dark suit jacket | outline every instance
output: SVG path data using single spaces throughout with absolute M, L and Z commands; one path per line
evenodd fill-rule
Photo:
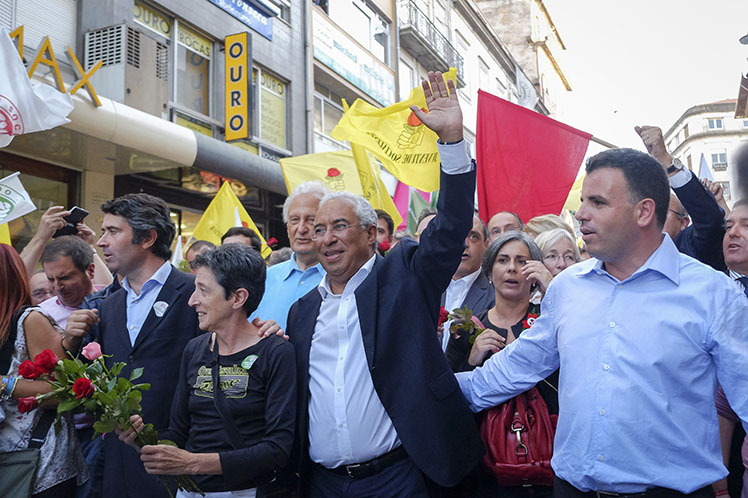
M 443 486 L 452 486 L 477 465 L 483 454 L 483 448 L 473 416 L 448 365 L 434 332 L 437 326 L 440 297 L 457 267 L 464 247 L 463 242 L 472 225 L 472 201 L 475 184 L 475 172 L 458 175 L 442 175 L 438 214 L 421 237 L 420 245 L 410 240 L 403 240 L 384 258 L 378 256 L 371 272 L 355 292 L 363 342 L 369 369 L 376 391 L 395 428 L 407 454 L 430 479 Z M 320 293 L 315 289 L 296 302 L 289 311 L 288 334 L 297 352 L 298 399 L 296 455 L 298 465 L 308 461 L 309 352 L 321 301 Z
M 678 198 L 689 214 L 692 223 L 676 236 L 674 242 L 679 251 L 700 261 L 719 271 L 726 271 L 726 266 L 724 260 L 722 245 L 725 232 L 724 211 L 718 204 L 713 195 L 701 183 L 694 173 L 691 180 L 685 185 L 674 190 Z
M 124 289 L 116 291 L 102 302 L 99 310 L 100 322 L 100 340 L 104 354 L 113 355 L 106 360 L 109 367 L 115 362 L 127 362 L 121 374 L 128 377 L 134 368 L 144 367 L 143 375 L 138 381 L 152 384 L 150 390 L 144 392 L 142 400 L 143 418 L 146 423 L 152 423 L 159 433 L 168 429 L 173 396 L 176 389 L 182 353 L 188 341 L 200 333 L 196 312 L 186 304 L 194 289 L 194 277 L 173 267 L 156 300 L 169 303 L 165 313 L 159 318 L 151 309 L 132 347 L 126 327 L 126 293 Z M 104 446 L 105 469 L 104 474 L 104 495 L 133 498 L 168 497 L 166 490 L 157 478 L 147 475 L 137 452 L 119 441 L 116 435 L 108 434 Z
M 466 306 L 472 311 L 473 315 L 477 315 L 491 308 L 495 305 L 495 292 L 489 280 L 481 270 L 479 274 L 473 282 L 464 300 L 460 305 L 460 307 Z M 444 305 L 446 294 L 446 290 L 442 295 L 441 305 Z M 447 310 L 451 312 L 454 310 Z

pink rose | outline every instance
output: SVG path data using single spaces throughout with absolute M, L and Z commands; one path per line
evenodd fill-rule
M 93 361 L 100 357 L 102 353 L 100 345 L 96 342 L 92 342 L 85 346 L 82 350 L 82 354 L 87 360 Z

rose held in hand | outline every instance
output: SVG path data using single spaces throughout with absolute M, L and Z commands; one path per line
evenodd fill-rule
M 88 398 L 92 396 L 94 392 L 94 387 L 90 380 L 82 377 L 77 379 L 74 384 L 72 388 L 73 393 L 76 394 L 76 398 Z
M 100 357 L 102 353 L 100 345 L 96 342 L 92 342 L 86 346 L 82 350 L 82 354 L 87 360 L 93 361 Z
M 31 380 L 39 378 L 45 372 L 38 367 L 35 363 L 30 360 L 26 360 L 20 364 L 18 370 L 20 375 L 26 379 L 31 379 Z
M 18 408 L 20 413 L 23 414 L 35 409 L 39 405 L 35 397 L 27 397 L 25 398 L 20 398 L 18 401 Z
M 47 349 L 40 353 L 34 358 L 34 362 L 39 369 L 44 373 L 49 373 L 53 371 L 58 363 L 59 359 L 51 350 Z

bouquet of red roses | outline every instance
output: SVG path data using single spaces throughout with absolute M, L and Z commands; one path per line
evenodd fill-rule
M 94 341 L 83 348 L 81 355 L 91 362 L 86 363 L 71 355 L 69 359 L 59 359 L 49 348 L 36 356 L 33 361 L 27 360 L 19 365 L 19 374 L 26 379 L 47 381 L 53 389 L 49 392 L 18 400 L 19 412 L 25 413 L 34 409 L 40 404 L 48 400 L 58 401 L 55 428 L 59 432 L 61 425 L 60 419 L 65 413 L 80 412 L 84 411 L 97 419 L 94 425 L 95 437 L 101 434 L 133 428 L 129 418 L 133 415 L 141 413 L 142 392 L 151 388 L 149 383 L 132 383 L 142 376 L 143 368 L 135 368 L 128 378 L 119 376 L 126 364 L 122 362 L 113 363 L 111 370 L 107 367 L 99 344 Z M 159 440 L 158 435 L 152 424 L 147 424 L 137 435 L 137 446 L 160 444 L 175 444 L 167 440 Z M 179 489 L 203 493 L 189 476 L 159 476 L 172 497 L 169 483 L 164 479 L 171 479 Z

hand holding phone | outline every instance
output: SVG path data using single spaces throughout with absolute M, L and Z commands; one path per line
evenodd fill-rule
M 77 206 L 75 206 L 70 210 L 70 214 L 64 217 L 66 224 L 65 226 L 57 230 L 53 236 L 53 238 L 66 235 L 75 235 L 77 231 L 76 225 L 82 221 L 89 213 L 88 211 Z

